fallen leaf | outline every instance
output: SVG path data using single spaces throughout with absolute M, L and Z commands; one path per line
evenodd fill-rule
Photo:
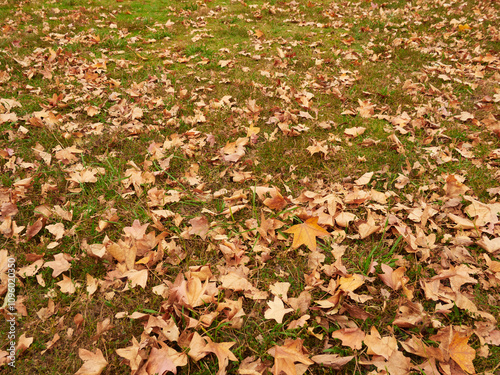
M 341 340 L 343 346 L 347 346 L 353 349 L 358 350 L 362 348 L 362 343 L 365 337 L 365 333 L 360 329 L 356 327 L 357 328 L 343 328 L 332 333 L 332 337 Z
M 275 296 L 273 301 L 268 301 L 267 303 L 270 309 L 266 310 L 266 311 L 264 315 L 266 319 L 273 319 L 277 321 L 277 323 L 281 324 L 283 320 L 284 315 L 288 313 L 293 311 L 293 309 L 291 308 L 285 308 L 283 302 L 279 297 Z
M 284 345 L 280 346 L 274 346 L 266 352 L 275 358 L 273 374 L 275 375 L 279 375 L 283 372 L 287 375 L 297 375 L 297 371 L 295 361 L 307 366 L 312 365 L 314 362 L 307 357 L 303 345 L 303 340 L 299 339 L 294 340 L 286 339 Z
M 331 368 L 334 370 L 340 370 L 346 364 L 352 360 L 355 356 L 348 356 L 342 357 L 336 354 L 325 354 L 321 355 L 317 355 L 310 358 L 317 364 Z
M 74 375 L 99 375 L 104 369 L 108 363 L 104 357 L 100 349 L 96 349 L 95 353 L 82 348 L 80 348 L 78 352 L 79 356 L 84 362 L 82 366 Z
M 209 341 L 203 350 L 204 353 L 212 353 L 216 355 L 218 360 L 219 370 L 216 375 L 225 375 L 227 366 L 229 362 L 229 360 L 234 361 L 239 361 L 229 349 L 237 343 L 235 342 L 228 342 L 216 343 L 208 339 Z
M 394 271 L 389 265 L 381 264 L 381 268 L 384 273 L 382 274 L 378 274 L 379 278 L 388 286 L 392 289 L 396 291 L 406 284 L 410 279 L 404 275 L 406 270 L 404 267 L 400 267 Z
M 475 369 L 473 363 L 473 361 L 476 355 L 476 351 L 471 347 L 467 343 L 471 335 L 464 335 L 460 332 L 454 331 L 452 339 L 449 344 L 448 349 L 450 356 L 462 369 L 468 373 L 473 374 L 475 373 Z
M 362 127 L 351 127 L 353 128 L 348 128 L 344 130 L 344 134 L 354 138 L 363 134 L 366 130 L 366 128 Z
M 368 346 L 367 354 L 375 354 L 384 357 L 387 361 L 391 355 L 397 350 L 397 340 L 391 336 L 387 336 L 382 338 L 376 328 L 373 325 L 371 328 L 371 333 L 365 337 L 364 342 Z
M 304 244 L 312 251 L 316 251 L 316 237 L 320 237 L 324 236 L 329 235 L 329 232 L 317 224 L 318 220 L 318 217 L 314 217 L 307 219 L 304 223 L 295 225 L 283 232 L 288 233 L 292 233 L 294 236 L 293 241 L 292 248 L 296 248 L 303 244 Z
M 204 241 L 205 239 L 209 229 L 209 225 L 208 221 L 205 216 L 200 216 L 190 220 L 189 223 L 193 226 L 189 229 L 189 233 L 199 235 Z
M 66 259 L 65 254 L 61 253 L 54 255 L 54 261 L 46 262 L 44 266 L 49 267 L 53 269 L 52 276 L 54 278 L 58 276 L 62 273 L 70 269 L 71 267 L 71 263 L 69 263 Z

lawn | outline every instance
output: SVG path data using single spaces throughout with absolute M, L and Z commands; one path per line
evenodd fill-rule
M 499 1 L 391 0 L 354 1 L 132 0 L 4 1 L 0 3 L 0 291 L 0 372 L 21 374 L 136 375 L 190 374 L 291 375 L 314 374 L 500 374 L 500 5 Z

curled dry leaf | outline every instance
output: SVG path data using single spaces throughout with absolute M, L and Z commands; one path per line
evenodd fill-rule
M 82 348 L 79 348 L 79 357 L 85 362 L 82 366 L 74 375 L 100 375 L 108 363 L 104 357 L 102 352 L 100 349 L 96 349 L 95 353 Z
M 209 341 L 202 351 L 205 353 L 211 353 L 215 354 L 218 360 L 219 370 L 216 375 L 225 375 L 227 366 L 229 364 L 229 360 L 234 361 L 239 361 L 235 356 L 229 349 L 237 343 L 235 342 L 228 342 L 216 343 L 208 339 Z
M 388 360 L 391 355 L 397 350 L 397 339 L 391 336 L 382 337 L 374 326 L 371 326 L 371 333 L 365 337 L 364 342 L 368 348 L 367 353 L 381 356 Z
M 336 354 L 326 354 L 322 355 L 317 355 L 310 358 L 315 362 L 320 365 L 331 368 L 335 370 L 339 370 L 346 364 L 352 360 L 355 356 L 348 356 L 342 357 Z
M 353 128 L 348 128 L 344 130 L 344 134 L 346 135 L 354 138 L 363 134 L 366 130 L 366 128 L 362 127 L 351 127 Z
M 287 375 L 297 375 L 296 362 L 308 366 L 315 363 L 308 358 L 307 353 L 303 347 L 303 340 L 299 339 L 294 340 L 286 339 L 284 345 L 280 346 L 275 346 L 268 350 L 267 353 L 274 357 L 275 361 L 273 374 L 285 373 Z

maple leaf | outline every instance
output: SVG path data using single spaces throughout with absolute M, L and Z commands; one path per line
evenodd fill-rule
M 237 343 L 235 342 L 228 342 L 216 343 L 212 341 L 208 338 L 206 338 L 208 342 L 202 352 L 209 353 L 214 353 L 217 357 L 219 366 L 219 370 L 216 375 L 226 375 L 226 368 L 229 362 L 229 360 L 234 361 L 239 361 L 229 349 Z
M 135 260 L 137 253 L 137 246 L 125 242 L 120 240 L 117 244 L 115 243 L 109 243 L 106 248 L 106 252 L 108 253 L 119 262 L 124 262 L 128 269 L 130 270 L 134 269 Z
M 373 325 L 371 328 L 371 333 L 365 337 L 364 342 L 368 348 L 367 354 L 374 354 L 382 356 L 387 360 L 397 349 L 397 340 L 393 337 L 388 336 L 382 338 L 376 328 Z
M 44 217 L 40 217 L 33 224 L 27 227 L 26 231 L 26 235 L 28 239 L 30 239 L 36 235 L 43 227 L 45 223 L 46 219 Z
M 394 270 L 388 265 L 382 263 L 381 268 L 384 273 L 382 274 L 378 274 L 379 278 L 389 287 L 396 291 L 406 284 L 408 282 L 409 278 L 406 276 L 404 274 L 406 270 L 404 267 L 399 267 L 398 269 Z
M 318 220 L 318 217 L 312 217 L 308 219 L 303 223 L 295 225 L 284 232 L 287 233 L 292 233 L 294 236 L 292 246 L 292 248 L 296 248 L 303 244 L 304 244 L 312 251 L 316 251 L 316 237 L 326 236 L 331 234 L 323 228 L 317 224 Z
M 279 191 L 275 188 L 276 189 L 270 190 L 271 198 L 266 198 L 263 202 L 267 207 L 280 211 L 284 209 L 288 204 L 288 203 L 287 199 L 282 196 Z
M 61 288 L 61 292 L 63 293 L 72 294 L 77 290 L 75 289 L 81 285 L 79 283 L 75 284 L 70 278 L 65 275 L 63 275 L 63 280 L 57 283 L 56 284 Z
M 53 269 L 52 277 L 56 277 L 62 273 L 70 269 L 71 265 L 66 258 L 65 254 L 61 253 L 54 255 L 54 261 L 47 262 L 45 263 L 45 267 L 49 267 Z
M 274 319 L 280 324 L 282 323 L 284 315 L 288 313 L 293 311 L 293 309 L 291 308 L 285 308 L 283 302 L 279 297 L 275 296 L 273 301 L 268 301 L 267 303 L 270 308 L 265 312 L 265 318 L 268 319 Z
M 377 367 L 379 371 L 393 375 L 409 375 L 411 367 L 411 359 L 405 356 L 401 352 L 396 350 L 391 355 L 387 360 L 383 360 L 383 358 L 379 356 L 374 358 L 370 363 Z
M 134 221 L 131 227 L 126 227 L 122 229 L 124 230 L 125 234 L 137 240 L 141 240 L 145 235 L 145 233 L 149 224 L 147 224 L 141 225 L 139 220 L 134 220 Z
M 335 217 L 335 220 L 336 224 L 342 227 L 346 227 L 349 226 L 349 223 L 354 220 L 356 219 L 356 215 L 352 213 L 348 212 L 343 212 L 341 213 Z
M 86 170 L 70 172 L 69 176 L 70 177 L 66 179 L 69 181 L 72 181 L 78 183 L 93 183 L 97 182 L 97 177 L 95 176 L 98 172 L 97 170 L 85 169 Z
M 356 180 L 354 182 L 358 185 L 367 185 L 370 181 L 374 174 L 374 172 L 368 172 L 366 173 Z
M 348 128 L 344 130 L 344 134 L 346 135 L 354 138 L 358 136 L 363 134 L 366 130 L 366 128 L 362 127 L 351 127 L 353 128 Z
M 78 353 L 80 358 L 85 362 L 80 369 L 74 375 L 99 375 L 107 365 L 108 363 L 104 357 L 100 349 L 96 349 L 95 353 L 82 348 L 80 348 Z
M 287 297 L 288 289 L 290 288 L 291 284 L 287 282 L 277 282 L 275 283 L 269 287 L 270 292 L 274 295 L 279 297 L 283 299 L 283 301 L 287 302 Z
M 18 352 L 21 353 L 28 349 L 33 342 L 34 338 L 32 337 L 26 337 L 26 334 L 23 333 L 19 338 L 16 348 L 16 351 L 20 351 Z
M 153 347 L 150 353 L 147 361 L 140 369 L 137 373 L 137 375 L 163 375 L 169 372 L 176 374 L 177 372 L 176 366 L 172 359 L 168 356 L 168 352 L 164 348 L 158 349 Z
M 302 327 L 306 325 L 308 320 L 310 319 L 310 315 L 306 315 L 308 314 L 304 315 L 298 319 L 291 322 L 290 323 L 287 328 L 288 329 L 294 329 Z
M 45 344 L 46 346 L 46 348 L 40 352 L 42 355 L 44 354 L 49 350 L 53 348 L 55 344 L 59 341 L 60 337 L 58 333 L 56 333 L 51 340 L 50 340 Z
M 274 357 L 275 361 L 273 371 L 273 375 L 279 375 L 283 372 L 287 375 L 297 375 L 297 371 L 295 361 L 307 366 L 315 363 L 305 355 L 306 353 L 303 347 L 303 340 L 299 339 L 294 340 L 286 339 L 284 345 L 280 346 L 275 346 L 268 350 L 267 353 Z
M 357 349 L 358 350 L 362 348 L 362 342 L 365 337 L 365 333 L 357 327 L 355 328 L 343 328 L 332 333 L 332 337 L 342 340 L 342 345 L 347 346 L 353 349 Z
M 473 363 L 473 359 L 475 358 L 476 352 L 473 348 L 468 345 L 467 343 L 471 335 L 464 335 L 459 332 L 454 331 L 452 339 L 448 347 L 448 351 L 452 359 L 466 372 L 471 374 L 475 373 L 475 369 Z
M 260 358 L 256 359 L 252 356 L 245 358 L 241 363 L 238 369 L 238 374 L 241 375 L 262 375 L 266 371 L 268 367 L 264 364 Z
M 195 361 L 197 361 L 201 359 L 207 355 L 209 353 L 204 351 L 205 348 L 207 344 L 207 340 L 196 332 L 194 332 L 189 343 L 189 348 L 188 355 Z
M 142 287 L 143 289 L 146 287 L 148 276 L 148 271 L 147 269 L 139 270 L 131 269 L 123 274 L 124 277 L 127 277 L 131 287 L 133 288 L 138 285 Z M 128 283 L 125 288 L 125 290 L 128 290 Z
M 311 358 L 315 363 L 331 368 L 335 370 L 339 370 L 346 364 L 352 360 L 355 356 L 350 356 L 342 357 L 336 354 L 325 354 L 323 355 L 316 355 Z
M 61 223 L 57 223 L 52 225 L 47 225 L 45 228 L 52 234 L 56 237 L 55 238 L 56 241 L 60 239 L 64 236 L 65 232 L 65 229 L 63 224 Z
M 96 332 L 96 334 L 90 339 L 95 343 L 100 336 L 115 327 L 111 323 L 111 322 L 110 318 L 106 318 L 104 321 L 100 322 L 97 323 Z
M 138 370 L 141 363 L 142 359 L 141 355 L 139 354 L 141 349 L 139 343 L 135 337 L 132 337 L 132 346 L 124 348 L 117 349 L 116 352 L 118 355 L 128 360 L 130 368 L 133 373 Z

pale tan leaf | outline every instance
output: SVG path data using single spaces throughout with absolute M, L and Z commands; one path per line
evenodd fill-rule
M 79 356 L 84 362 L 82 366 L 74 375 L 99 375 L 104 369 L 108 363 L 104 357 L 100 349 L 96 349 L 95 353 L 82 348 L 80 348 L 78 352 Z
M 343 346 L 347 346 L 353 349 L 358 350 L 362 348 L 362 343 L 365 337 L 365 333 L 360 329 L 356 327 L 357 328 L 343 328 L 332 333 L 332 337 L 341 340 Z
M 285 308 L 283 302 L 279 297 L 275 296 L 273 301 L 268 301 L 267 303 L 270 309 L 266 310 L 266 311 L 264 315 L 266 319 L 273 319 L 277 321 L 277 323 L 281 324 L 283 320 L 284 315 L 288 313 L 293 311 L 293 309 L 291 308 Z

